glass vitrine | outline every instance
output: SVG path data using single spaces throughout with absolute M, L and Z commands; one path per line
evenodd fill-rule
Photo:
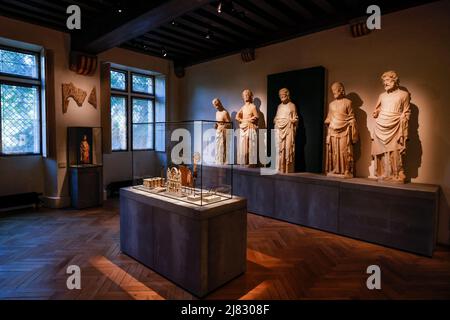
M 153 131 L 148 135 L 155 138 L 154 144 L 159 151 L 133 151 L 133 188 L 167 197 L 169 201 L 181 201 L 200 206 L 208 205 L 232 198 L 233 192 L 232 188 L 233 166 L 229 159 L 233 159 L 233 149 L 232 145 L 233 129 L 232 123 L 218 123 L 214 121 L 198 120 L 200 121 L 170 122 L 152 123 L 150 130 L 147 124 L 136 124 L 145 126 L 146 130 Z

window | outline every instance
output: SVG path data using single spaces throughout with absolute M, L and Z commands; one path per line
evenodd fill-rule
M 112 96 L 111 101 L 112 137 L 112 150 L 117 151 L 125 151 L 128 149 L 127 146 L 127 103 L 125 97 L 117 96 Z
M 111 72 L 111 89 L 116 90 L 122 91 L 126 91 L 127 89 L 127 74 L 124 72 L 113 70 Z
M 133 126 L 133 150 L 149 150 L 154 149 L 154 108 L 153 101 L 149 99 L 133 98 L 132 110 Z
M 141 75 L 132 73 L 132 91 L 136 93 L 150 94 L 154 94 L 153 89 L 154 91 L 153 81 L 153 77 L 149 76 Z
M 150 75 L 141 74 L 123 70 L 111 69 L 111 109 L 112 151 L 127 151 L 129 144 L 132 150 L 140 151 L 145 150 L 153 150 L 155 142 L 155 113 L 154 106 L 155 102 L 154 77 Z M 128 138 L 128 137 L 132 137 L 130 144 Z M 130 110 L 126 106 L 131 106 Z
M 8 48 L 0 48 L 0 142 L 0 155 L 16 155 L 41 154 L 41 97 L 40 68 L 39 62 L 41 56 L 37 53 L 29 52 Z

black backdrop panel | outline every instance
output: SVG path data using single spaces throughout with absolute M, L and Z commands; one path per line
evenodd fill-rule
M 296 159 L 295 172 L 302 172 L 322 173 L 323 153 L 323 128 L 324 114 L 325 92 L 325 81 L 326 71 L 324 67 L 314 67 L 312 68 L 304 69 L 269 75 L 268 80 L 267 122 L 269 128 L 273 128 L 273 120 L 276 114 L 277 108 L 280 103 L 278 92 L 281 88 L 288 88 L 290 92 L 292 102 L 296 105 L 299 116 L 299 123 L 296 136 Z

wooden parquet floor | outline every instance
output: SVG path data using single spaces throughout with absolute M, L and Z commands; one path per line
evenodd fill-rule
M 248 272 L 210 294 L 206 299 L 450 299 L 450 249 L 438 246 L 432 259 L 287 223 L 248 214 Z M 110 200 L 101 208 L 80 211 L 72 210 L 51 210 L 45 209 L 0 213 L 0 299 L 197 299 L 191 294 L 149 269 L 119 251 L 119 226 L 118 201 Z M 79 265 L 82 273 L 81 290 L 68 290 L 66 286 L 66 268 L 70 265 Z M 366 268 L 374 264 L 381 267 L 381 290 L 368 290 L 366 286 Z

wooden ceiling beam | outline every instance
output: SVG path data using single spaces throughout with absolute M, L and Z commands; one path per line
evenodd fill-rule
M 202 50 L 206 49 L 210 49 L 212 45 L 212 42 L 205 38 L 206 42 L 200 41 L 197 40 L 199 39 L 189 38 L 185 37 L 187 36 L 181 36 L 174 33 L 165 31 L 160 28 L 156 30 L 149 33 L 152 35 L 155 35 L 159 37 L 164 38 L 172 42 L 179 43 L 192 46 Z
M 222 46 L 225 40 L 218 39 L 215 37 L 209 38 L 211 39 L 206 39 L 204 35 L 204 30 L 202 34 L 201 34 L 196 30 L 184 25 L 177 27 L 169 26 L 158 28 L 157 32 L 169 33 L 174 36 L 204 44 L 209 46 L 210 44 Z
M 236 38 L 225 33 L 217 27 L 211 25 L 211 24 L 198 21 L 186 15 L 176 20 L 182 24 L 187 26 L 194 30 L 198 31 L 200 36 L 204 36 L 205 33 L 209 30 L 214 33 L 214 39 L 218 40 L 218 41 L 222 40 L 226 42 L 231 44 L 236 42 Z
M 142 38 L 137 38 L 133 39 L 133 42 L 141 44 L 146 46 L 149 48 L 153 48 L 161 50 L 164 49 L 168 52 L 172 52 L 172 53 L 184 55 L 189 56 L 190 54 L 186 50 L 174 48 L 175 47 L 168 48 L 167 46 L 163 45 L 156 44 L 155 42 L 147 40 L 148 39 Z
M 282 0 L 280 1 L 289 7 L 302 17 L 302 18 L 306 20 L 310 20 L 314 18 L 314 16 L 310 11 L 297 1 L 295 0 Z
M 0 10 L 2 11 L 2 15 L 8 16 L 14 19 L 18 19 L 30 23 L 34 23 L 42 26 L 47 27 L 53 28 L 59 30 L 64 30 L 66 27 L 65 21 L 63 22 L 50 18 L 44 17 L 40 14 L 31 12 L 25 12 L 23 8 L 14 7 L 9 5 L 0 4 Z
M 143 39 L 156 42 L 156 43 L 160 44 L 168 49 L 185 50 L 193 54 L 201 52 L 205 51 L 204 50 L 197 48 L 193 47 L 192 45 L 183 43 L 184 42 L 177 41 L 173 42 L 164 37 L 162 37 L 152 33 L 147 33 L 136 39 Z
M 244 30 L 239 31 L 235 29 L 231 26 L 226 23 L 224 23 L 221 19 L 217 19 L 213 17 L 204 15 L 202 13 L 192 12 L 189 16 L 209 27 L 208 28 L 215 31 L 217 33 L 226 33 L 233 37 L 235 42 L 245 40 L 250 40 L 252 39 L 251 35 L 247 35 Z
M 171 60 L 179 58 L 179 56 L 172 54 L 174 53 L 168 52 L 166 57 L 162 56 L 161 48 L 157 49 L 158 48 L 153 48 L 147 47 L 146 49 L 142 49 L 141 45 L 128 42 L 122 45 L 121 44 L 121 48 L 148 55 L 157 57 L 162 59 Z
M 34 6 L 28 2 L 13 0 L 2 0 L 2 2 L 9 6 L 15 6 L 24 10 L 30 12 L 34 14 L 42 15 L 47 18 L 51 18 L 61 22 L 65 24 L 66 18 L 66 16 L 62 13 L 56 13 L 53 11 L 46 10 L 39 6 Z
M 239 3 L 235 2 L 233 2 L 235 9 L 241 12 L 244 12 L 246 16 L 247 17 L 254 21 L 263 27 L 269 30 L 277 30 L 279 27 L 279 25 L 275 23 L 270 19 L 266 19 L 251 10 L 247 8 L 242 7 Z
M 312 0 L 313 3 L 328 14 L 332 14 L 337 12 L 336 11 L 334 7 L 326 0 Z
M 246 23 L 245 18 L 241 19 L 227 12 L 223 12 L 219 14 L 218 13 L 216 8 L 212 6 L 205 6 L 205 7 L 201 9 L 211 14 L 217 16 L 218 19 L 222 18 L 222 19 L 226 20 L 230 23 L 250 32 L 257 34 L 265 33 L 264 32 L 264 30 L 255 26 L 247 21 Z
M 286 25 L 293 26 L 297 24 L 297 22 L 277 8 L 276 5 L 275 5 L 264 0 L 251 0 L 252 4 L 258 8 L 260 10 L 266 13 L 267 15 L 272 16 L 279 22 L 279 26 L 284 25 L 282 24 Z M 246 1 L 242 0 L 237 3 L 239 3 L 244 6 L 248 6 L 249 7 Z
M 112 48 L 144 34 L 149 31 L 153 30 L 168 22 L 175 19 L 180 16 L 192 11 L 210 2 L 210 0 L 171 0 L 166 2 L 115 28 L 99 36 L 96 36 L 90 39 L 79 39 L 75 42 L 75 46 L 89 53 L 96 54 Z

